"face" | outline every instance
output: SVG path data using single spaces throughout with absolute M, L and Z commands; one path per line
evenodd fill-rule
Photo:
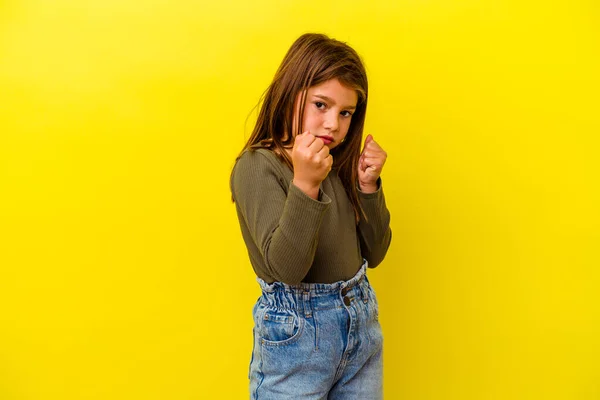
M 308 89 L 306 99 L 303 120 L 303 131 L 310 130 L 311 134 L 322 139 L 329 148 L 332 149 L 339 145 L 346 136 L 348 132 L 352 116 L 356 108 L 358 97 L 356 91 L 343 85 L 336 79 L 332 79 L 317 85 L 313 86 Z M 296 103 L 296 116 L 299 110 L 299 105 L 300 95 L 299 93 Z M 294 131 L 296 128 L 296 124 L 294 119 Z M 294 132 L 294 137 L 297 133 L 298 132 Z

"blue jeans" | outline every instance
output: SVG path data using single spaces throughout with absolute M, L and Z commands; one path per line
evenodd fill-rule
M 378 307 L 375 294 L 366 276 L 367 265 L 366 260 L 358 273 L 348 281 L 340 281 L 332 284 L 304 283 L 292 286 L 279 282 L 268 284 L 257 278 L 263 292 L 253 309 L 254 323 L 254 345 L 249 371 L 251 399 L 266 400 L 271 399 L 338 400 L 373 400 L 382 398 L 382 333 L 378 318 Z

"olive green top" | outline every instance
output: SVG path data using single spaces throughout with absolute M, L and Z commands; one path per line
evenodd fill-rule
M 257 276 L 268 283 L 278 281 L 293 285 L 301 282 L 330 283 L 349 279 L 355 275 L 363 263 L 363 258 L 367 260 L 369 267 L 375 268 L 383 259 L 391 242 L 390 215 L 386 205 L 380 179 L 378 191 L 368 194 L 359 191 L 359 198 L 367 219 L 356 224 L 354 211 L 341 181 L 333 169 L 321 184 L 318 200 L 311 198 L 292 183 L 293 173 L 288 166 L 267 148 L 244 152 L 234 168 L 230 183 L 244 240 L 248 250 L 250 261 Z

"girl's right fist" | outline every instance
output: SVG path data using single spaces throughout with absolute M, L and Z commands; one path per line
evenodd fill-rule
M 333 159 L 329 151 L 329 149 L 321 139 L 314 136 L 308 131 L 296 136 L 292 151 L 292 161 L 294 169 L 294 184 L 315 199 L 317 197 L 312 194 L 318 194 L 318 190 L 321 183 L 327 176 L 331 169 L 333 164 Z

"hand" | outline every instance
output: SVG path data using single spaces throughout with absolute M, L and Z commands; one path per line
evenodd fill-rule
M 365 141 L 364 147 L 359 159 L 358 175 L 359 187 L 362 192 L 369 193 L 374 193 L 377 189 L 377 182 L 387 158 L 387 153 L 374 140 L 372 135 L 368 135 Z
M 320 185 L 322 181 L 326 178 L 332 167 L 333 163 L 333 159 L 329 151 L 323 140 L 314 136 L 308 131 L 296 136 L 292 152 L 292 161 L 294 169 L 294 174 L 293 183 L 312 198 L 317 199 Z

